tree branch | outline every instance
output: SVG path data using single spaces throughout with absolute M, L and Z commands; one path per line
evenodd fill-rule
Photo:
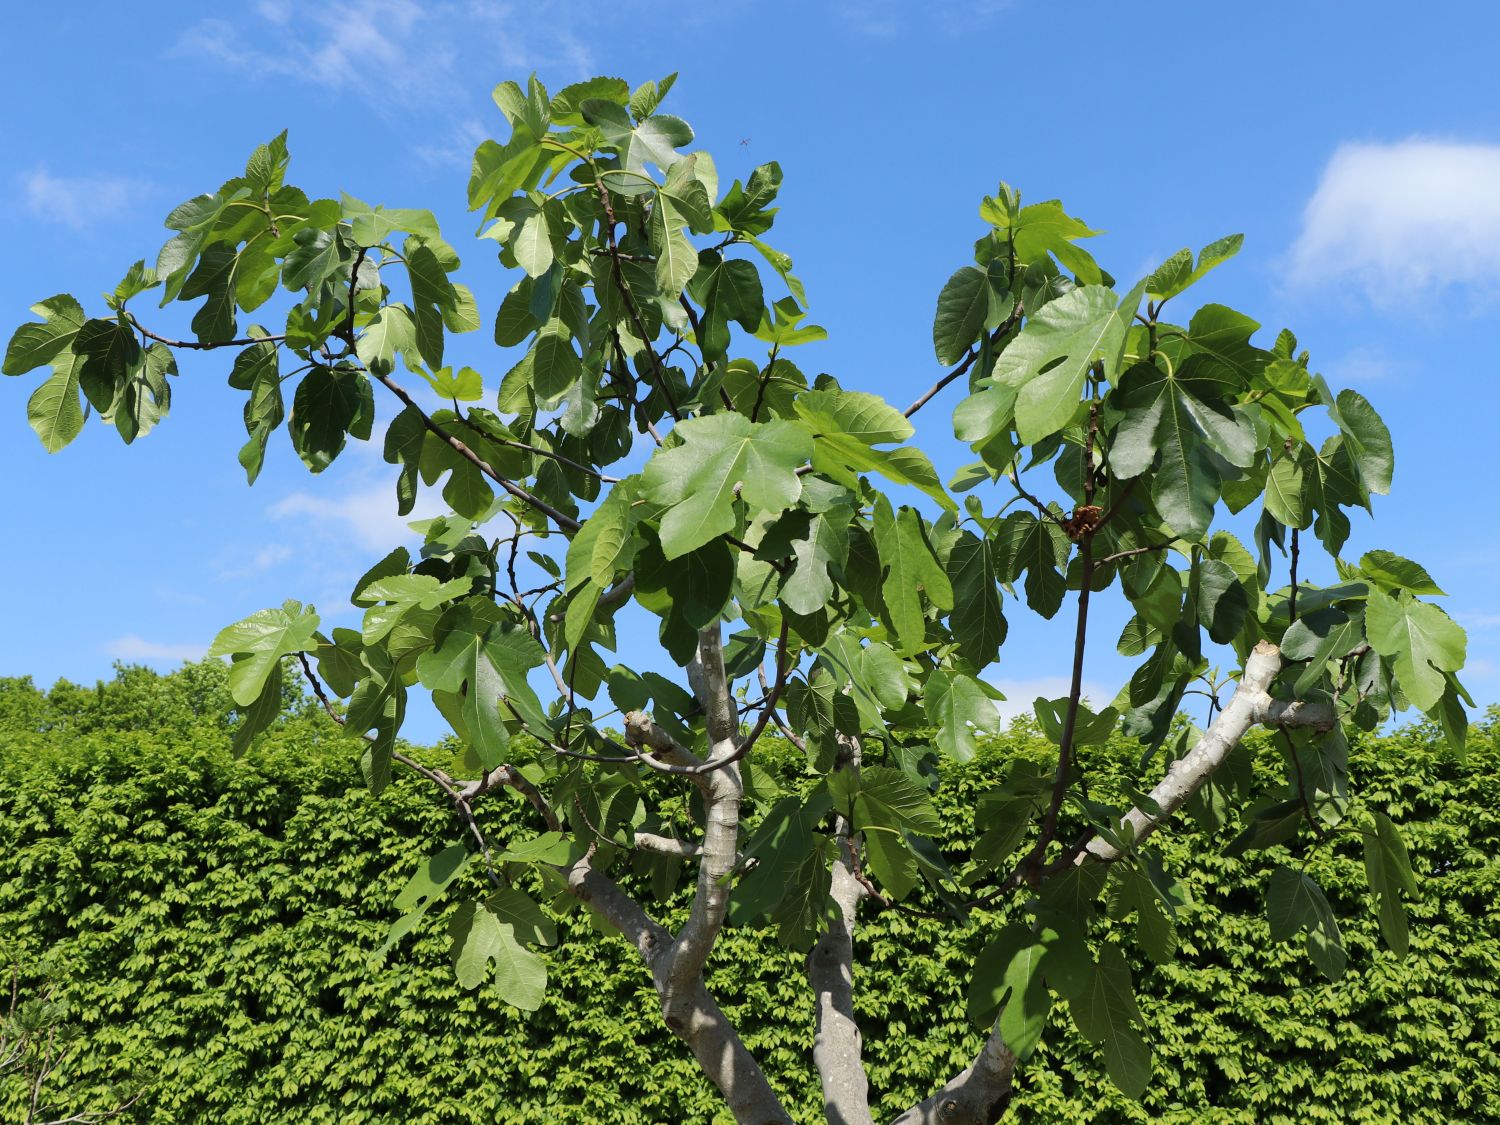
M 668 837 L 653 833 L 637 831 L 634 835 L 634 844 L 637 849 L 655 854 L 684 859 L 692 858 L 701 854 L 701 847 L 688 841 L 673 837 Z
M 1115 862 L 1146 839 L 1191 798 L 1223 763 L 1253 725 L 1272 727 L 1307 727 L 1326 732 L 1336 725 L 1337 717 L 1332 704 L 1275 700 L 1268 691 L 1284 664 L 1280 649 L 1264 640 L 1257 645 L 1247 661 L 1237 689 L 1194 748 L 1172 764 L 1164 778 L 1149 792 L 1157 811 L 1134 807 L 1124 816 L 1118 835 L 1131 842 L 1127 850 L 1091 833 L 1085 834 L 1051 870 L 1055 872 L 1075 864 Z M 973 1064 L 936 1093 L 898 1119 L 896 1125 L 990 1125 L 1004 1113 L 1017 1060 L 1000 1035 L 998 1021 Z
M 696 656 L 688 674 L 704 712 L 709 744 L 706 766 L 727 763 L 701 776 L 705 815 L 697 884 L 690 915 L 673 946 L 669 976 L 669 992 L 684 992 L 701 983 L 702 972 L 727 913 L 732 886 L 729 876 L 738 858 L 739 814 L 743 785 L 736 759 L 739 746 L 738 715 L 723 661 L 720 627 L 717 622 L 700 632 Z
M 417 411 L 425 427 L 514 497 L 522 501 L 549 518 L 565 533 L 575 533 L 582 525 L 581 521 L 568 515 L 501 475 L 460 439 L 446 432 L 432 420 L 430 416 L 417 405 L 408 392 L 389 375 L 370 373 L 390 390 L 405 406 Z
M 854 872 L 852 847 L 846 822 L 838 818 L 839 856 L 832 868 L 830 892 L 839 912 L 808 955 L 807 976 L 815 997 L 816 1025 L 813 1055 L 821 1083 L 828 1125 L 874 1125 L 868 1095 L 868 1079 L 862 1063 L 862 1038 L 853 1009 L 853 937 L 857 905 L 863 891 Z
M 1005 1044 L 999 1032 L 997 1019 L 996 1026 L 972 1063 L 938 1091 L 897 1118 L 894 1125 L 991 1125 L 1003 1115 L 1009 1100 L 1017 1057 Z
M 943 376 L 904 411 L 904 416 L 910 418 L 946 387 L 966 373 L 982 353 L 980 348 L 973 348 L 953 370 Z M 1018 302 L 1008 317 L 990 336 L 988 343 L 992 346 L 1014 327 L 1024 313 L 1023 304 Z
M 700 979 L 686 992 L 670 991 L 667 976 L 672 959 L 671 935 L 606 875 L 594 869 L 586 857 L 563 871 L 569 891 L 621 934 L 634 946 L 651 973 L 661 1000 L 664 1023 L 689 1046 L 703 1071 L 717 1086 L 738 1122 L 754 1125 L 790 1125 L 790 1119 L 760 1067 Z
M 1092 528 L 1085 525 L 1080 533 L 1081 576 L 1077 609 L 1073 658 L 1068 703 L 1059 742 L 1059 757 L 1051 799 L 1042 824 L 1039 838 L 1029 857 L 1031 871 L 1039 873 L 1048 847 L 1056 835 L 1057 821 L 1074 768 L 1074 740 L 1081 699 L 1089 604 L 1094 569 Z M 1099 510 L 1093 507 L 1095 486 L 1093 457 L 1098 425 L 1098 406 L 1091 400 L 1084 469 L 1085 505 L 1074 512 L 1075 520 L 1085 511 L 1097 516 Z
M 127 311 L 125 314 L 135 329 L 144 337 L 171 347 L 198 350 L 211 350 L 224 347 L 237 346 L 246 346 L 260 342 L 275 343 L 283 341 L 285 336 L 270 335 L 266 336 L 240 338 L 216 342 L 202 342 L 170 339 L 159 335 L 145 328 L 133 314 Z
M 1183 806 L 1223 763 L 1253 725 L 1273 727 L 1310 727 L 1326 733 L 1336 725 L 1337 718 L 1332 704 L 1274 700 L 1268 690 L 1283 665 L 1283 658 L 1277 646 L 1262 640 L 1251 653 L 1236 690 L 1194 748 L 1172 764 L 1164 778 L 1148 794 L 1160 811 L 1151 813 L 1139 807 L 1131 809 L 1123 819 L 1120 835 L 1137 846 Z M 1089 860 L 1111 862 L 1122 857 L 1124 851 L 1098 836 L 1089 839 L 1073 862 L 1081 863 Z

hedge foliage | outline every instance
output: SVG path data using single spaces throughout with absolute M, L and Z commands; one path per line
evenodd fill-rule
M 417 779 L 401 779 L 376 800 L 361 788 L 355 746 L 304 702 L 289 694 L 287 715 L 240 761 L 230 755 L 222 668 L 203 663 L 166 676 L 129 668 L 95 690 L 0 680 L 0 941 L 21 960 L 23 989 L 51 980 L 83 1039 L 54 1084 L 53 1116 L 102 1104 L 112 1082 L 146 1081 L 148 1094 L 118 1121 L 165 1123 L 713 1122 L 727 1119 L 683 1047 L 662 1028 L 649 981 L 621 940 L 589 941 L 590 916 L 577 910 L 564 917 L 543 1009 L 529 1016 L 455 985 L 440 921 L 431 921 L 378 965 L 369 960 L 395 915 L 391 903 L 420 858 L 461 837 L 449 813 Z M 1420 728 L 1354 746 L 1349 767 L 1360 792 L 1403 825 L 1423 894 L 1412 906 L 1412 954 L 1400 962 L 1380 944 L 1356 834 L 1228 859 L 1219 853 L 1236 826 L 1211 834 L 1186 820 L 1164 838 L 1164 860 L 1192 892 L 1177 964 L 1155 968 L 1128 945 L 1157 1071 L 1143 1104 L 1125 1101 L 1060 1009 L 1021 1077 L 1013 1117 L 1034 1122 L 1500 1122 L 1500 715 L 1472 731 L 1468 758 L 1458 762 Z M 963 1019 L 967 969 L 993 917 L 963 927 L 864 908 L 857 941 L 856 989 L 873 1087 L 893 1114 L 971 1058 L 980 1037 Z M 727 931 L 714 955 L 711 985 L 800 1121 L 822 1120 L 810 1063 L 811 1009 L 797 958 L 752 933 Z M 1341 916 L 1351 968 L 1339 983 L 1322 981 L 1297 945 L 1272 945 L 1263 913 L 1263 884 L 1274 863 L 1305 861 Z M 939 803 L 954 830 L 1008 757 L 1049 754 L 1034 732 L 1021 725 L 995 740 Z M 486 815 L 493 838 L 530 827 L 523 806 L 503 798 Z M 1102 771 L 1128 762 L 1136 747 L 1123 743 L 1093 750 L 1085 768 Z M 18 1084 L 0 1082 L 0 1121 L 18 1116 Z M 1277 768 L 1266 750 L 1256 768 Z

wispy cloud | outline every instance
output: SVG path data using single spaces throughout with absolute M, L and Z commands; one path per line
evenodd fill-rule
M 412 151 L 418 159 L 435 167 L 468 167 L 478 146 L 490 134 L 483 123 L 475 117 L 458 123 L 447 136 L 428 144 L 419 145 Z
M 407 525 L 408 521 L 432 517 L 445 510 L 440 500 L 432 493 L 419 495 L 416 509 L 406 517 L 397 516 L 392 487 L 388 484 L 358 488 L 339 496 L 317 495 L 301 491 L 293 492 L 272 505 L 267 514 L 274 520 L 300 520 L 314 523 L 333 536 L 351 535 L 356 545 L 364 550 L 386 552 L 399 545 L 412 542 L 417 536 Z
M 1386 381 L 1398 378 L 1406 370 L 1407 365 L 1392 358 L 1381 347 L 1360 345 L 1324 364 L 1316 364 L 1334 388 L 1351 387 L 1357 389 L 1370 383 Z
M 1383 144 L 1344 144 L 1334 153 L 1304 211 L 1302 229 L 1289 254 L 1292 281 L 1302 287 L 1357 286 L 1371 302 L 1383 307 L 1433 296 L 1438 290 L 1455 285 L 1470 287 L 1472 297 L 1483 298 L 1500 280 L 1500 145 L 1470 144 L 1422 139 Z
M 176 644 L 151 641 L 133 633 L 109 641 L 103 647 L 105 654 L 119 660 L 176 663 L 201 659 L 207 650 L 207 644 Z
M 289 545 L 277 543 L 265 546 L 256 551 L 248 557 L 239 556 L 234 563 L 221 567 L 219 571 L 220 579 L 236 579 L 250 577 L 264 572 L 292 558 L 294 551 Z
M 856 34 L 873 39 L 893 39 L 915 26 L 934 26 L 944 34 L 951 35 L 972 32 L 976 26 L 987 22 L 1001 11 L 1010 6 L 1011 0 L 934 0 L 919 6 L 897 0 L 840 0 L 835 9 L 840 20 Z
M 58 223 L 78 229 L 121 215 L 148 198 L 152 192 L 151 184 L 136 179 L 102 176 L 84 176 L 70 177 L 53 175 L 44 165 L 38 165 L 20 178 L 23 205 L 29 214 L 42 221 Z
M 1032 714 L 1034 700 L 1039 697 L 1048 699 L 1067 698 L 1071 684 L 1069 678 L 1062 676 L 1051 676 L 1023 679 L 999 678 L 986 678 L 1007 697 L 1005 701 L 997 703 L 1003 721 L 1007 723 L 1019 716 Z M 1083 700 L 1096 712 L 1109 705 L 1119 690 L 1096 681 L 1083 681 Z
M 515 73 L 547 69 L 569 82 L 590 75 L 594 58 L 586 42 L 562 25 L 548 7 L 476 0 L 424 4 L 409 0 L 337 0 L 316 4 L 294 4 L 286 0 L 261 0 L 234 18 L 217 16 L 200 20 L 183 31 L 171 49 L 172 55 L 209 62 L 257 77 L 300 80 L 334 91 L 355 93 L 377 104 L 451 103 L 468 95 L 456 76 L 496 68 Z
M 259 23 L 269 25 L 287 49 L 263 48 L 267 36 L 249 26 L 221 18 L 204 19 L 183 32 L 174 47 L 173 54 L 214 61 L 241 71 L 263 75 L 300 78 L 336 90 L 351 88 L 379 90 L 382 98 L 392 93 L 409 93 L 446 73 L 453 59 L 445 43 L 415 29 L 431 16 L 412 0 L 363 0 L 296 6 L 271 0 L 255 5 Z

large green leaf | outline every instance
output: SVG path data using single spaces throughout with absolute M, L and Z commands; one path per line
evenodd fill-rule
M 501 999 L 512 1006 L 527 1011 L 533 1011 L 540 1007 L 546 989 L 546 967 L 543 958 L 523 946 L 517 939 L 515 928 L 492 909 L 489 903 L 466 902 L 459 907 L 449 924 L 455 971 L 460 987 L 475 989 L 493 974 L 495 988 Z
M 1151 1065 L 1150 1054 L 1131 1025 L 1142 1018 L 1134 997 L 1129 968 L 1118 947 L 1111 943 L 1102 946 L 1097 964 L 1087 987 L 1068 1001 L 1078 1031 L 1091 1042 L 1104 1048 L 1108 1073 L 1119 1089 L 1129 1096 L 1138 1098 L 1143 1092 L 1150 1076 Z
M 293 445 L 306 466 L 315 474 L 327 468 L 344 448 L 348 435 L 365 440 L 371 436 L 374 418 L 374 399 L 369 380 L 355 368 L 343 366 L 333 368 L 318 363 L 299 384 L 294 397 L 289 429 Z
M 461 603 L 446 613 L 439 627 L 437 646 L 419 656 L 416 667 L 418 677 L 428 689 L 462 696 L 461 717 L 469 741 L 486 770 L 503 764 L 510 744 L 509 722 L 516 716 L 545 737 L 550 729 L 536 696 L 526 679 L 528 671 L 544 663 L 545 655 L 541 645 L 522 626 L 500 620 L 487 603 Z
M 413 233 L 426 237 L 439 237 L 438 223 L 430 210 L 417 209 L 386 208 L 380 205 L 372 206 L 344 192 L 341 197 L 341 210 L 343 218 L 350 223 L 350 236 L 359 247 L 374 247 L 389 240 L 397 232 Z
M 1341 432 L 1366 489 L 1375 494 L 1388 494 L 1392 480 L 1394 461 L 1390 432 L 1370 403 L 1354 390 L 1345 389 L 1339 393 L 1330 413 Z
M 377 376 L 390 374 L 394 370 L 397 355 L 406 360 L 408 366 L 416 366 L 416 330 L 410 311 L 402 304 L 392 304 L 384 307 L 367 325 L 356 341 L 357 355 L 367 368 Z
M 1306 949 L 1315 964 L 1328 979 L 1337 979 L 1343 974 L 1347 960 L 1337 923 L 1327 899 L 1318 883 L 1305 873 L 1283 866 L 1273 871 L 1267 886 L 1266 901 L 1272 941 L 1286 941 L 1306 930 Z
M 1345 656 L 1365 641 L 1364 614 L 1329 606 L 1302 615 L 1286 630 L 1281 643 L 1282 653 L 1288 660 L 1308 662 L 1296 680 L 1295 691 L 1304 696 L 1323 678 L 1328 662 Z
M 962 655 L 974 666 L 981 668 L 995 661 L 1007 634 L 1007 624 L 1002 611 L 996 548 L 992 539 L 977 536 L 965 530 L 953 545 L 948 558 L 947 571 L 952 586 L 954 603 L 950 624 Z
M 978 338 L 983 330 L 989 306 L 989 279 L 985 272 L 967 265 L 954 273 L 939 294 L 932 335 L 938 362 L 945 365 L 955 364 Z
M 1243 234 L 1233 234 L 1212 242 L 1201 249 L 1195 267 L 1191 251 L 1185 248 L 1173 255 L 1147 278 L 1147 294 L 1164 301 L 1183 292 L 1213 269 L 1238 253 L 1243 243 Z
M 401 574 L 376 579 L 358 589 L 354 597 L 367 602 L 380 602 L 366 611 L 361 642 L 367 646 L 375 644 L 384 638 L 406 613 L 414 609 L 434 609 L 451 600 L 469 593 L 473 584 L 471 579 L 460 578 L 442 582 L 430 574 Z
M 874 511 L 874 535 L 884 573 L 882 592 L 900 652 L 908 655 L 925 647 L 926 623 L 920 594 L 925 593 L 928 601 L 941 610 L 951 610 L 954 604 L 952 587 L 924 532 L 923 522 L 914 509 L 903 507 L 898 514 L 894 512 L 888 499 L 882 494 L 876 500 Z
M 655 273 L 658 290 L 668 300 L 677 298 L 698 270 L 697 251 L 683 229 L 685 218 L 678 210 L 671 197 L 663 193 L 659 196 L 650 218 L 650 236 L 653 250 L 657 257 Z
M 19 375 L 52 361 L 71 348 L 74 340 L 86 319 L 82 308 L 74 298 L 67 294 L 59 294 L 32 306 L 30 311 L 43 319 L 39 322 L 31 322 L 21 325 L 13 335 L 7 347 L 1 371 L 6 375 Z
M 78 359 L 71 351 L 57 353 L 52 360 L 53 374 L 35 389 L 27 404 L 28 421 L 49 453 L 56 452 L 68 445 L 81 431 L 84 421 L 83 408 L 79 398 Z
M 1359 569 L 1368 578 L 1387 592 L 1394 594 L 1402 589 L 1416 596 L 1432 595 L 1443 596 L 1445 592 L 1437 585 L 1425 568 L 1413 561 L 1385 550 L 1372 550 L 1365 553 L 1359 561 Z
M 871 869 L 894 898 L 903 899 L 917 883 L 917 860 L 906 840 L 907 831 L 928 836 L 939 833 L 941 826 L 927 790 L 902 771 L 891 767 L 871 766 L 864 769 L 857 777 L 846 771 L 835 775 L 835 780 L 855 786 L 852 801 L 853 824 L 862 834 Z
M 692 142 L 694 132 L 685 121 L 670 115 L 656 114 L 635 125 L 627 108 L 605 99 L 587 98 L 582 101 L 580 107 L 586 120 L 600 131 L 604 145 L 619 153 L 622 169 L 630 175 L 608 176 L 609 189 L 619 194 L 634 195 L 651 190 L 648 164 L 665 172 L 679 158 L 676 150 Z
M 246 657 L 235 661 L 228 672 L 231 696 L 239 706 L 248 706 L 255 701 L 272 670 L 284 656 L 314 648 L 313 635 L 319 625 L 319 617 L 311 605 L 304 608 L 300 602 L 288 600 L 279 608 L 262 610 L 220 631 L 206 654 L 211 657 L 229 655 Z
M 688 292 L 703 308 L 698 341 L 706 359 L 717 359 L 725 356 L 729 342 L 728 322 L 736 321 L 748 332 L 756 332 L 765 313 L 764 292 L 758 271 L 752 262 L 741 259 L 725 259 L 717 251 L 705 250 L 698 255 L 698 267 L 689 284 Z
M 90 319 L 80 328 L 73 342 L 73 350 L 78 359 L 77 373 L 80 387 L 95 410 L 107 411 L 114 400 L 119 389 L 139 362 L 141 350 L 133 328 L 122 320 Z
M 123 441 L 129 444 L 137 437 L 147 433 L 169 412 L 171 395 L 168 377 L 177 375 L 176 361 L 168 347 L 159 343 L 154 343 L 141 351 L 138 361 L 129 370 L 110 408 L 108 420 L 114 424 Z
M 1400 686 L 1413 705 L 1424 711 L 1431 709 L 1442 697 L 1447 684 L 1444 672 L 1456 672 L 1463 667 L 1466 656 L 1466 637 L 1463 629 L 1437 607 L 1414 599 L 1408 593 L 1393 597 L 1376 588 L 1369 592 L 1366 616 L 1366 630 L 1369 642 L 1376 652 L 1393 659 Z
M 852 507 L 840 504 L 809 520 L 807 537 L 793 541 L 795 567 L 783 581 L 778 595 L 781 601 L 795 613 L 805 616 L 815 614 L 833 599 L 835 588 L 829 569 L 842 570 L 849 555 L 849 528 L 853 515 Z
M 1092 363 L 1101 362 L 1106 379 L 1114 375 L 1139 295 L 1138 290 L 1121 302 L 1111 290 L 1098 285 L 1087 285 L 1071 291 L 1042 307 L 998 357 L 992 375 L 995 382 L 1018 388 L 1015 409 L 1016 428 L 1023 443 L 1034 443 L 1064 428 L 1077 413 L 1087 371 Z
M 1032 512 L 1014 512 L 999 523 L 994 533 L 996 571 L 1002 581 L 1013 582 L 1024 572 L 1026 576 L 1025 590 L 1027 602 L 1033 610 L 1050 619 L 1059 610 L 1065 591 L 1065 581 L 1061 569 L 1066 566 L 1071 544 L 1055 521 L 1038 519 Z
M 867 393 L 825 389 L 805 392 L 795 399 L 794 409 L 816 436 L 823 437 L 843 436 L 867 446 L 906 441 L 914 432 L 913 426 L 901 413 L 879 396 Z
M 445 312 L 457 307 L 458 296 L 434 250 L 411 237 L 406 243 L 406 264 L 412 292 L 415 344 L 419 353 L 430 368 L 442 367 L 444 350 L 443 321 Z
M 1080 220 L 1066 214 L 1059 200 L 1050 200 L 1020 208 L 1009 228 L 1017 259 L 1022 263 L 1033 261 L 1049 252 L 1084 285 L 1099 285 L 1104 277 L 1090 254 L 1073 244 L 1076 239 L 1098 235 L 1100 231 L 1091 229 Z M 981 214 L 989 218 L 982 207 Z
M 924 706 L 927 717 L 937 730 L 935 740 L 939 748 L 952 759 L 961 762 L 971 760 L 977 751 L 976 733 L 996 733 L 999 728 L 999 714 L 993 702 L 974 678 L 964 673 L 936 670 L 929 674 L 925 687 Z
M 675 559 L 734 529 L 736 522 L 734 502 L 738 495 L 753 511 L 780 512 L 798 501 L 802 484 L 794 471 L 812 455 L 812 438 L 801 424 L 783 420 L 754 424 L 740 414 L 721 414 L 686 420 L 674 430 L 683 443 L 657 451 L 647 465 L 641 482 L 644 497 L 667 507 L 661 522 L 661 547 L 668 560 Z
M 1374 809 L 1371 814 L 1371 826 L 1361 829 L 1364 840 L 1364 863 L 1369 885 L 1377 897 L 1378 917 L 1382 934 L 1389 948 L 1403 958 L 1408 951 L 1409 939 L 1407 922 L 1400 898 L 1402 894 L 1415 897 L 1419 892 L 1405 845 L 1396 826 L 1384 813 Z
M 1124 411 L 1110 449 L 1110 466 L 1122 480 L 1147 472 L 1160 455 L 1160 464 L 1150 476 L 1151 495 L 1158 510 L 1176 535 L 1192 539 L 1202 534 L 1208 526 L 1223 483 L 1220 469 L 1206 453 L 1211 451 L 1235 467 L 1246 468 L 1254 463 L 1257 447 L 1254 427 L 1249 418 L 1216 400 L 1199 397 L 1219 387 L 1210 381 L 1186 382 L 1152 364 L 1137 364 L 1122 379 L 1116 408 Z
M 453 844 L 423 860 L 396 898 L 395 907 L 404 913 L 390 927 L 385 940 L 373 959 L 380 959 L 418 922 L 466 868 L 470 855 L 463 844 Z

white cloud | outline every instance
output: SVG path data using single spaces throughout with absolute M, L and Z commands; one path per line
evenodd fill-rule
M 248 577 L 262 573 L 290 559 L 294 552 L 290 546 L 280 543 L 265 545 L 248 558 L 240 558 L 235 565 L 223 567 L 219 570 L 219 576 L 224 579 L 235 579 Z
M 1398 376 L 1404 369 L 1405 365 L 1393 360 L 1379 347 L 1361 345 L 1325 364 L 1314 364 L 1321 367 L 1330 384 L 1336 388 L 1351 387 L 1357 389 L 1369 383 L 1389 380 Z
M 1007 700 L 996 704 L 1003 721 L 1008 723 L 1019 715 L 1031 715 L 1034 700 L 1039 697 L 1050 699 L 1067 698 L 1071 686 L 1070 679 L 1064 675 L 1023 679 L 987 678 L 988 682 L 1005 694 Z M 1082 685 L 1084 701 L 1096 712 L 1109 705 L 1119 690 L 1096 681 L 1085 680 Z
M 876 39 L 893 39 L 913 25 L 920 27 L 936 25 L 945 35 L 971 34 L 977 26 L 985 23 L 1010 5 L 1011 0 L 934 0 L 922 6 L 905 3 L 901 0 L 841 0 L 836 9 L 839 18 L 857 34 Z
M 43 164 L 20 177 L 24 206 L 31 215 L 42 220 L 81 229 L 101 220 L 112 218 L 130 209 L 150 194 L 150 185 L 134 179 L 115 177 L 65 177 L 52 175 Z
M 1434 291 L 1453 284 L 1473 287 L 1477 298 L 1500 283 L 1500 146 L 1413 139 L 1389 144 L 1344 144 L 1334 153 L 1304 211 L 1302 231 L 1289 252 L 1292 281 L 1305 287 L 1358 286 L 1373 303 L 1388 306 L 1430 296 Z
M 358 546 L 367 551 L 387 552 L 396 546 L 413 541 L 417 536 L 407 525 L 408 521 L 434 517 L 446 510 L 434 493 L 420 494 L 414 511 L 405 517 L 397 515 L 394 491 L 387 483 L 353 490 L 340 497 L 317 496 L 301 491 L 291 493 L 271 506 L 268 513 L 275 520 L 300 519 L 310 521 L 330 533 L 351 535 Z
M 467 119 L 454 127 L 444 139 L 430 144 L 418 145 L 413 151 L 414 155 L 425 163 L 438 167 L 461 167 L 467 169 L 479 144 L 490 135 L 490 131 L 477 119 Z
M 207 644 L 174 644 L 149 641 L 135 634 L 129 634 L 107 642 L 103 647 L 104 652 L 115 659 L 131 661 L 176 663 L 201 659 L 207 650 Z
M 287 0 L 260 0 L 256 5 L 256 10 L 261 17 L 272 24 L 282 25 L 288 22 L 292 14 L 292 4 Z
M 546 6 L 525 6 L 482 0 L 424 4 L 411 0 L 333 0 L 317 4 L 293 4 L 286 0 L 261 0 L 235 19 L 205 18 L 185 29 L 171 49 L 171 54 L 227 67 L 255 77 L 292 78 L 341 92 L 352 91 L 383 107 L 395 102 L 450 104 L 471 94 L 461 76 L 472 73 L 491 74 L 496 67 L 509 73 L 548 69 L 567 82 L 588 76 L 593 70 L 593 54 L 583 40 L 559 24 Z
M 365 89 L 380 101 L 391 92 L 409 93 L 446 74 L 452 62 L 449 50 L 430 35 L 416 33 L 416 27 L 429 15 L 414 0 L 367 0 L 298 6 L 272 1 L 255 6 L 260 20 L 277 28 L 278 39 L 297 44 L 297 50 L 269 51 L 258 48 L 258 35 L 226 19 L 206 18 L 184 31 L 171 51 L 176 55 L 209 60 L 249 73 L 301 78 L 335 90 Z

